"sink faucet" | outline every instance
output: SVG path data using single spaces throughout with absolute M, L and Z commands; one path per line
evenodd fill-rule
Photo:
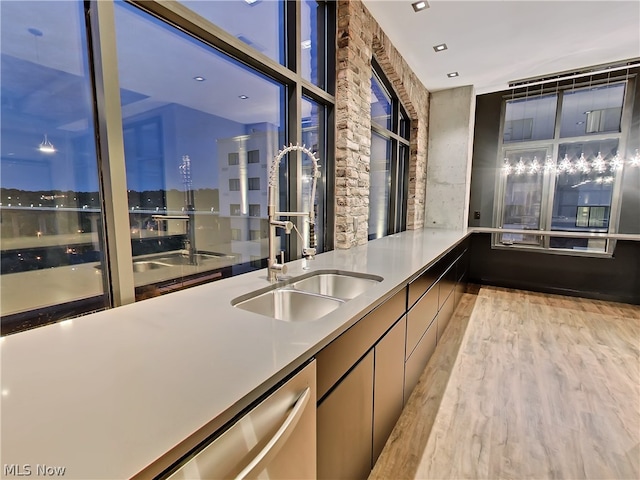
M 316 255 L 315 240 L 315 210 L 314 203 L 317 179 L 319 175 L 319 163 L 314 153 L 304 146 L 290 144 L 288 147 L 284 147 L 275 157 L 270 168 L 268 186 L 269 251 L 267 279 L 271 282 L 277 281 L 278 273 L 286 274 L 287 268 L 284 261 L 284 252 L 280 252 L 280 258 L 278 262 L 276 250 L 277 228 L 283 228 L 286 234 L 290 234 L 293 228 L 301 236 L 294 224 L 289 220 L 280 220 L 280 217 L 308 217 L 309 227 L 309 236 L 308 241 L 302 250 L 303 257 L 310 259 Z M 309 208 L 309 212 L 280 212 L 276 211 L 279 164 L 285 155 L 293 151 L 299 151 L 305 154 L 311 159 L 313 169 Z

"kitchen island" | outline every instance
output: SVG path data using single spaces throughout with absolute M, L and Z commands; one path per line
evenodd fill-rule
M 2 395 L 1 414 L 2 444 L 0 453 L 3 465 L 64 467 L 66 478 L 146 478 L 154 476 L 187 452 L 192 444 L 218 430 L 259 397 L 288 376 L 374 308 L 394 295 L 468 236 L 467 230 L 421 229 L 388 236 L 359 247 L 320 254 L 312 261 L 299 260 L 289 263 L 288 277 L 295 277 L 316 270 L 340 270 L 378 276 L 384 279 L 362 294 L 317 320 L 302 322 L 284 322 L 233 307 L 231 300 L 268 286 L 265 269 L 1 338 L 0 347 Z

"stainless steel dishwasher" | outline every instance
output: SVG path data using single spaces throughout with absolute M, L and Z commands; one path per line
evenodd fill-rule
M 173 480 L 185 479 L 194 480 L 217 479 L 312 479 L 316 477 L 316 364 L 313 360 L 276 390 L 229 427 L 224 433 L 202 447 L 195 453 L 184 459 L 182 464 L 166 478 Z

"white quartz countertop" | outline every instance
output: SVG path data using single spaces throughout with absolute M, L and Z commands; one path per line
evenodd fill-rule
M 1 338 L 0 343 L 1 378 L 0 459 L 5 477 L 5 465 L 29 466 L 34 478 L 39 466 L 66 468 L 64 478 L 89 479 L 119 479 L 133 476 L 215 419 L 223 422 L 307 360 L 346 329 L 466 237 L 467 231 L 425 229 L 392 235 L 349 250 L 337 250 L 319 255 L 310 263 L 312 270 L 302 270 L 303 261 L 290 262 L 288 276 L 293 277 L 316 270 L 336 269 L 382 276 L 384 280 L 319 320 L 304 322 L 282 322 L 236 308 L 229 303 L 236 297 L 268 286 L 265 269 Z

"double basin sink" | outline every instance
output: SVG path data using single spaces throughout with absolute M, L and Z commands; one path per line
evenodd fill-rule
M 378 276 L 337 270 L 320 270 L 281 282 L 277 284 L 236 298 L 231 303 L 234 307 L 283 321 L 295 322 L 316 320 L 338 308 L 346 302 L 360 295 L 384 279 Z
M 194 263 L 190 263 L 189 255 L 185 253 L 167 252 L 169 253 L 158 254 L 140 259 L 135 259 L 133 263 L 133 268 L 134 272 L 143 272 L 168 267 L 194 265 L 204 265 L 208 263 L 214 263 L 231 257 L 221 254 L 199 252 L 193 256 Z

